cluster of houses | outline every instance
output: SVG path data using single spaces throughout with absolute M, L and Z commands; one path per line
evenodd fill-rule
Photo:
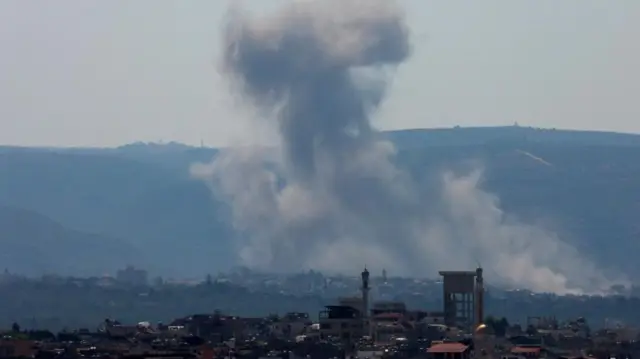
M 583 318 L 561 324 L 552 318 L 540 318 L 531 321 L 525 331 L 514 326 L 498 336 L 489 326 L 482 325 L 472 332 L 443 324 L 443 314 L 407 310 L 402 302 L 374 302 L 364 325 L 357 298 L 344 298 L 320 313 L 318 320 L 314 320 L 306 313 L 291 313 L 281 316 L 270 316 L 263 318 L 244 318 L 217 313 L 194 315 L 174 320 L 169 324 L 143 322 L 129 325 L 106 319 L 96 331 L 82 330 L 53 334 L 48 332 L 11 330 L 3 333 L 0 342 L 0 358 L 252 358 L 312 359 L 355 358 L 410 358 L 443 359 L 493 358 L 504 359 L 568 358 L 629 359 L 636 353 L 640 354 L 640 346 L 635 345 L 639 334 L 628 329 L 618 328 L 591 332 Z
M 221 358 L 274 359 L 403 358 L 444 359 L 536 359 L 541 358 L 574 359 L 631 359 L 634 355 L 640 357 L 640 337 L 637 331 L 620 326 L 592 332 L 584 318 L 561 323 L 552 317 L 530 318 L 524 328 L 518 325 L 509 325 L 507 321 L 484 317 L 481 268 L 473 272 L 443 272 L 445 304 L 443 312 L 431 311 L 409 310 L 403 302 L 391 301 L 369 302 L 369 272 L 365 269 L 362 274 L 361 296 L 341 298 L 333 305 L 329 305 L 314 318 L 307 313 L 290 312 L 282 316 L 273 315 L 262 318 L 246 318 L 218 313 L 193 315 L 176 319 L 167 324 L 142 322 L 130 326 L 107 318 L 95 332 L 81 329 L 72 332 L 64 331 L 56 335 L 46 331 L 21 331 L 17 324 L 9 331 L 0 334 L 0 358 L 193 358 L 206 359 Z

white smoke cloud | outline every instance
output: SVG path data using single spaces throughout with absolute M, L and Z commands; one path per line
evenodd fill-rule
M 540 291 L 563 293 L 605 289 L 611 284 L 592 264 L 582 259 L 576 250 L 542 229 L 511 220 L 501 211 L 497 197 L 480 189 L 481 170 L 461 177 L 448 173 L 443 176 L 437 188 L 426 188 L 394 165 L 395 149 L 391 143 L 379 139 L 368 118 L 383 99 L 390 71 L 410 56 L 409 35 L 401 10 L 391 0 L 325 0 L 321 1 L 293 1 L 272 16 L 254 17 L 237 10 L 231 18 L 225 34 L 223 70 L 251 106 L 259 110 L 259 119 L 279 130 L 279 144 L 277 153 L 265 152 L 263 148 L 241 147 L 226 150 L 211 163 L 196 165 L 192 170 L 194 175 L 207 181 L 216 194 L 231 206 L 234 227 L 246 238 L 240 245 L 239 255 L 244 265 L 267 270 L 288 271 L 315 269 L 336 272 L 355 272 L 365 264 L 407 275 L 435 274 L 437 269 L 468 269 L 478 262 L 497 276 L 489 281 Z

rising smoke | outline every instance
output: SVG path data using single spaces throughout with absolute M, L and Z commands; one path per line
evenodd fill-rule
M 480 190 L 481 170 L 461 177 L 446 172 L 436 188 L 426 188 L 393 164 L 395 150 L 392 144 L 379 138 L 370 123 L 370 116 L 384 98 L 387 81 L 394 69 L 410 56 L 409 34 L 401 10 L 390 0 L 291 1 L 274 15 L 254 18 L 238 10 L 230 17 L 224 39 L 223 70 L 249 105 L 258 109 L 259 119 L 272 125 L 279 133 L 279 153 L 274 155 L 252 147 L 232 148 L 224 151 L 210 164 L 193 166 L 193 174 L 208 181 L 217 195 L 229 203 L 235 228 L 247 238 L 240 243 L 239 254 L 244 264 L 256 268 L 279 271 L 314 269 L 336 272 L 356 272 L 366 265 L 408 275 L 435 275 L 437 269 L 468 269 L 481 262 L 493 282 L 542 291 L 562 293 L 602 289 L 610 284 L 593 265 L 581 259 L 576 250 L 540 228 L 509 220 L 501 210 L 496 196 Z

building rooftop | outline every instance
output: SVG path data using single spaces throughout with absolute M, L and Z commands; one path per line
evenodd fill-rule
M 393 319 L 398 320 L 403 318 L 405 316 L 401 313 L 381 313 L 373 316 L 374 319 Z
M 431 347 L 427 349 L 427 353 L 461 353 L 465 352 L 468 348 L 468 346 L 461 343 L 441 343 L 432 345 Z
M 477 272 L 473 271 L 439 271 L 439 275 L 444 276 L 475 276 Z
M 511 353 L 514 354 L 539 354 L 542 348 L 538 347 L 533 347 L 517 346 L 513 348 L 512 347 Z
M 357 309 L 349 305 L 326 305 L 325 308 L 331 310 L 357 311 Z

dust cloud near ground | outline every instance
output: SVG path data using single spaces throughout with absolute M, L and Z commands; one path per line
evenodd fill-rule
M 401 8 L 390 0 L 326 0 L 322 1 L 291 1 L 269 16 L 252 16 L 237 7 L 230 13 L 224 35 L 222 71 L 247 105 L 256 109 L 256 120 L 278 131 L 278 144 L 276 153 L 267 152 L 261 147 L 245 146 L 223 150 L 210 164 L 194 164 L 191 174 L 208 182 L 216 195 L 230 206 L 234 226 L 242 239 L 238 246 L 238 255 L 243 264 L 253 268 L 275 271 L 314 269 L 332 272 L 357 273 L 364 265 L 398 274 L 417 276 L 435 276 L 438 269 L 473 269 L 478 262 L 483 265 L 491 283 L 561 294 L 603 291 L 612 284 L 594 265 L 583 259 L 577 251 L 543 228 L 509 220 L 500 208 L 498 197 L 481 189 L 482 170 L 460 176 L 444 172 L 436 188 L 428 188 L 394 165 L 395 150 L 392 143 L 382 140 L 370 123 L 371 117 L 385 97 L 385 91 L 394 69 L 411 56 L 410 33 Z

